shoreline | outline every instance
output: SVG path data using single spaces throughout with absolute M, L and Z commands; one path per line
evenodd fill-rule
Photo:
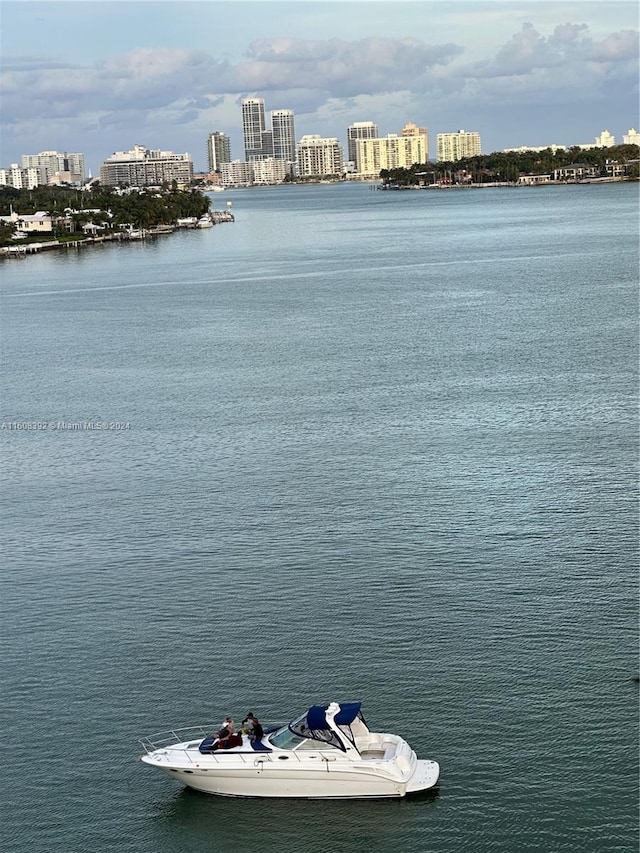
M 135 229 L 85 237 L 75 240 L 68 240 L 60 241 L 56 239 L 51 240 L 6 246 L 0 246 L 0 259 L 9 258 L 23 259 L 28 255 L 38 254 L 39 252 L 66 249 L 78 249 L 88 246 L 100 245 L 106 243 L 130 243 L 172 234 L 176 231 L 202 228 L 194 217 L 194 221 L 179 224 L 161 225 L 148 229 Z M 225 222 L 235 222 L 233 214 L 223 211 L 213 211 L 209 213 L 210 223 L 206 228 Z

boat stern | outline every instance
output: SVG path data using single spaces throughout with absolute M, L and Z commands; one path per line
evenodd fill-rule
M 440 773 L 440 769 L 439 765 L 436 761 L 428 760 L 417 760 L 414 772 L 406 784 L 406 794 L 427 790 L 434 787 L 438 781 Z

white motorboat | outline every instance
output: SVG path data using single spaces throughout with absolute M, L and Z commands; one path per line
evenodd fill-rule
M 196 228 L 209 228 L 213 227 L 213 222 L 209 214 L 205 214 L 199 218 L 196 224 Z
M 398 735 L 370 731 L 360 709 L 361 703 L 333 703 L 326 706 L 315 706 L 289 724 L 267 731 L 260 741 L 243 734 L 231 740 L 232 746 L 222 749 L 206 727 L 193 727 L 151 736 L 141 741 L 145 749 L 141 761 L 163 771 L 187 786 L 207 793 L 231 796 L 309 798 L 365 798 L 400 797 L 434 787 L 438 780 L 440 767 L 436 761 L 419 760 L 409 744 Z

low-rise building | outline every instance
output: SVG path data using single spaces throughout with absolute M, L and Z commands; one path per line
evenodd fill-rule
M 525 186 L 539 185 L 549 183 L 551 182 L 552 178 L 551 174 L 529 174 L 525 175 L 520 175 L 518 179 L 518 184 Z
M 544 146 L 522 146 L 515 148 L 502 149 L 502 153 L 538 153 L 550 150 L 554 154 L 558 151 L 567 150 L 565 146 L 557 144 L 552 144 Z
M 605 160 L 604 172 L 607 177 L 616 178 L 621 178 L 626 174 L 625 164 L 619 162 L 614 160 Z
M 591 165 L 578 163 L 575 163 L 553 170 L 553 181 L 560 181 L 573 182 L 592 177 L 598 176 L 598 168 Z
M 7 216 L 0 216 L 0 221 L 16 225 L 16 235 L 23 237 L 30 235 L 51 233 L 53 229 L 53 221 L 51 215 L 45 211 L 39 211 L 34 214 L 20 214 L 13 212 Z

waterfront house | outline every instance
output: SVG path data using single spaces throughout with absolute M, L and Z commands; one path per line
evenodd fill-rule
M 598 167 L 582 163 L 573 163 L 554 170 L 553 175 L 553 181 L 559 181 L 574 182 L 582 180 L 586 178 L 598 177 Z
M 53 228 L 51 215 L 44 211 L 39 211 L 34 214 L 25 214 L 21 215 L 13 212 L 8 216 L 0 216 L 0 221 L 16 225 L 16 237 L 24 237 L 28 235 L 37 234 L 52 233 Z
M 527 186 L 545 184 L 551 182 L 551 174 L 528 174 L 524 175 L 520 175 L 518 179 L 518 184 Z

